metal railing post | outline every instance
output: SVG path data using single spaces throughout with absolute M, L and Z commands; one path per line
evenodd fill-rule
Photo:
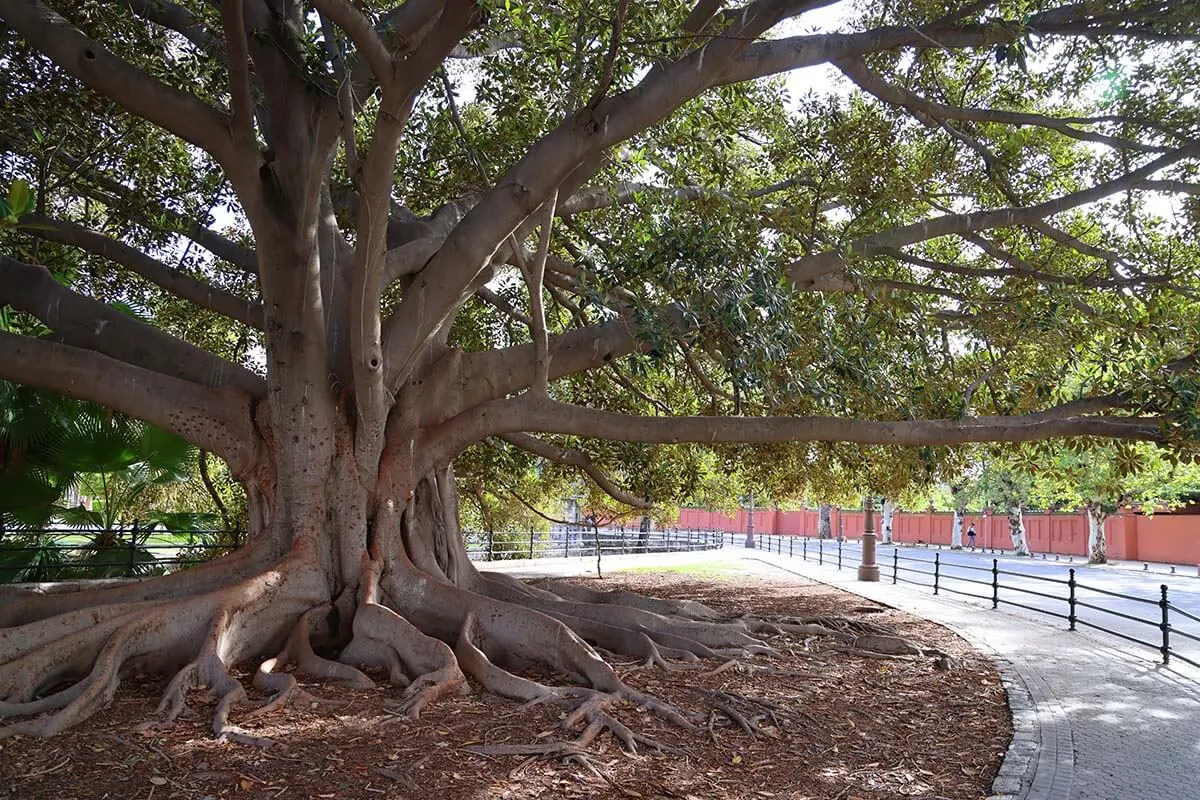
M 1161 651 L 1163 663 L 1165 665 L 1169 664 L 1170 654 L 1170 632 L 1169 615 L 1168 588 L 1166 584 L 1162 584 L 1160 587 L 1161 596 L 1159 601 L 1159 605 L 1161 610 L 1161 622 L 1160 627 L 1162 635 L 1162 640 Z
M 819 565 L 823 565 L 823 540 L 818 540 L 818 561 Z
M 842 569 L 842 541 L 840 538 L 838 541 L 837 566 L 838 570 Z
M 802 559 L 807 562 L 807 542 L 809 538 L 805 537 L 802 542 Z
M 535 536 L 534 529 L 531 527 L 529 539 L 529 558 L 531 561 L 534 557 L 534 538 Z
M 1076 588 L 1075 569 L 1070 567 L 1068 581 L 1068 604 L 1069 606 L 1068 613 L 1069 631 L 1076 631 Z
M 993 610 L 998 609 L 998 577 L 999 573 L 998 566 L 998 559 L 993 558 L 992 577 L 992 606 Z
M 893 548 L 893 568 L 892 583 L 896 585 L 898 578 L 898 548 Z
M 794 537 L 789 537 L 789 557 L 794 557 Z
M 940 566 L 940 553 L 935 553 L 934 572 L 933 595 L 939 595 Z
M 136 564 L 138 528 L 139 528 L 138 520 L 134 519 L 132 527 L 129 546 L 129 562 L 127 568 L 127 577 L 134 577 Z

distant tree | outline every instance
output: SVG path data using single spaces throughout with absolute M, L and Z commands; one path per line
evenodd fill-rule
M 1132 504 L 1149 513 L 1167 509 L 1200 490 L 1200 470 L 1193 464 L 1179 464 L 1174 453 L 1143 443 L 1081 443 L 1077 445 L 1062 443 L 1048 444 L 1033 448 L 1035 466 L 1031 476 L 1031 499 L 1045 507 L 1056 506 L 1084 509 L 1088 520 L 1088 555 L 1090 563 L 1106 563 L 1108 558 L 1104 522 L 1122 506 Z

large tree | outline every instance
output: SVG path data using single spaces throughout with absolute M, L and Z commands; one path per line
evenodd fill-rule
M 600 468 L 648 450 L 615 443 L 724 445 L 792 471 L 875 463 L 932 476 L 950 444 L 1079 435 L 1180 441 L 1190 435 L 1195 393 L 1194 215 L 1200 136 L 1195 103 L 1197 18 L 1190 2 L 864 2 L 831 33 L 806 32 L 822 0 L 668 3 L 375 2 L 270 0 L 79 2 L 4 1 L 2 134 L 8 178 L 28 180 L 38 195 L 32 212 L 6 215 L 0 303 L 37 320 L 36 334 L 0 333 L 0 378 L 104 404 L 172 432 L 223 458 L 249 494 L 249 544 L 221 561 L 157 579 L 82 591 L 5 593 L 0 608 L 0 716 L 26 717 L 0 730 L 50 735 L 89 716 L 112 696 L 124 668 L 180 665 L 162 704 L 171 718 L 195 684 L 221 695 L 215 730 L 237 736 L 228 711 L 244 694 L 230 666 L 257 659 L 259 686 L 292 696 L 297 685 L 284 666 L 360 687 L 371 682 L 360 667 L 381 667 L 405 689 L 407 714 L 472 679 L 508 697 L 575 702 L 592 727 L 635 738 L 603 710 L 611 699 L 634 699 L 683 724 L 677 712 L 629 689 L 591 645 L 659 661 L 757 647 L 755 619 L 717 620 L 702 606 L 560 587 L 544 590 L 475 570 L 460 542 L 454 460 L 488 438 L 582 470 L 630 505 L 646 504 L 636 474 L 625 487 Z M 785 84 L 784 73 L 826 64 L 845 77 L 839 95 L 804 91 L 812 70 Z M 567 689 L 530 682 L 505 666 L 539 660 L 582 685 Z M 111 305 L 134 297 L 142 319 Z M 314 654 L 314 642 L 339 654 L 337 662 Z

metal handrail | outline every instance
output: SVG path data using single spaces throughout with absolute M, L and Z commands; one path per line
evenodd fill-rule
M 1200 623 L 1200 616 L 1194 615 L 1184 610 L 1179 608 L 1173 604 L 1169 604 L 1170 610 L 1175 613 L 1179 614 L 1192 621 Z
M 1061 619 L 1070 620 L 1069 615 L 1038 608 L 1038 607 L 1026 605 L 1015 601 L 1001 598 L 999 601 L 1000 603 L 1055 617 Z
M 1108 614 L 1135 622 L 1149 625 L 1157 628 L 1161 623 L 1137 617 L 1123 612 L 1105 608 L 1080 600 L 1076 600 L 1075 605 Z
M 1031 579 L 1052 583 L 1056 583 L 1065 585 L 1069 582 L 1063 579 L 1046 576 L 1041 576 L 1030 573 L 1025 573 L 1014 571 L 1000 569 L 998 574 Z
M 1085 620 L 1077 620 L 1077 623 L 1093 629 L 1098 630 L 1141 645 L 1149 647 L 1153 649 L 1159 646 L 1154 643 L 1139 639 L 1133 636 L 1109 629 Z
M 1056 595 L 1025 588 L 1013 586 L 1007 586 L 1001 585 L 1000 589 L 1008 591 L 1015 591 L 1051 600 L 1062 600 L 1065 599 L 1057 595 Z
M 1157 605 L 1159 601 L 1127 594 L 1117 592 L 1079 583 L 1077 588 L 1102 594 L 1120 599 L 1131 600 L 1151 605 Z

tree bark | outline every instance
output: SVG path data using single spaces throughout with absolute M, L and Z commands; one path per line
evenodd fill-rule
M 820 539 L 828 539 L 832 538 L 832 525 L 831 520 L 832 512 L 832 508 L 830 504 L 823 503 L 819 505 L 818 514 L 818 535 Z
M 1026 534 L 1023 518 L 1023 509 L 1021 503 L 1008 506 L 1009 531 L 1015 555 L 1022 556 L 1031 556 L 1032 554 L 1027 545 Z
M 1100 503 L 1096 501 L 1091 501 L 1085 504 L 1085 510 L 1088 522 L 1088 548 L 1089 564 L 1107 564 L 1107 545 L 1104 524 L 1108 515 L 1104 511 Z

